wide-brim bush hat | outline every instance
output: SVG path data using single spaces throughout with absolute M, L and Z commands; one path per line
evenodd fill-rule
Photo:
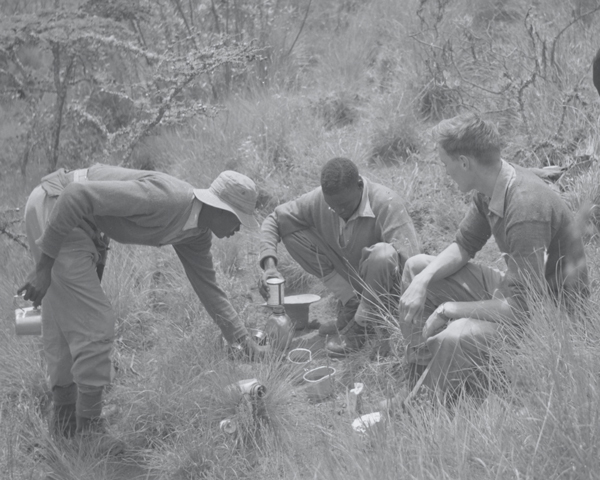
M 254 228 L 258 227 L 258 223 L 254 216 L 254 212 L 258 195 L 255 183 L 248 177 L 240 173 L 228 170 L 221 172 L 208 189 L 194 189 L 194 194 L 197 199 L 208 205 L 234 213 L 243 225 L 249 228 Z

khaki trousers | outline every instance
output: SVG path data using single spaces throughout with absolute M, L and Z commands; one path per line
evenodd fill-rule
M 433 282 L 429 285 L 423 316 L 416 324 L 407 324 L 400 320 L 401 330 L 407 343 L 406 356 L 407 362 L 422 365 L 430 364 L 430 370 L 424 384 L 435 390 L 439 398 L 443 398 L 446 394 L 455 392 L 465 385 L 474 389 L 481 388 L 481 378 L 487 378 L 490 360 L 490 350 L 504 339 L 503 327 L 498 323 L 468 318 L 457 319 L 449 323 L 445 329 L 423 342 L 422 331 L 427 319 L 440 304 L 450 301 L 466 302 L 492 299 L 503 278 L 503 274 L 494 269 L 469 262 L 461 270 L 441 281 Z M 407 260 L 403 274 L 403 284 L 405 289 L 415 276 L 421 272 L 435 257 L 427 255 L 417 255 Z
M 81 228 L 76 228 L 66 237 L 52 270 L 51 284 L 42 302 L 43 342 L 48 372 L 50 387 L 68 387 L 75 382 L 80 393 L 95 392 L 111 382 L 111 363 L 110 356 L 114 335 L 115 317 L 108 299 L 102 290 L 96 270 L 99 254 L 90 237 Z M 25 221 L 30 250 L 36 262 L 40 259 L 42 253 L 35 241 L 41 237 L 53 207 L 59 197 L 47 195 L 43 188 L 39 186 L 30 194 L 25 211 Z
M 392 245 L 382 242 L 363 248 L 358 270 L 352 269 L 348 261 L 339 255 L 312 230 L 307 229 L 283 237 L 282 241 L 291 256 L 308 273 L 322 279 L 335 272 L 348 281 L 356 293 L 361 296 L 365 305 L 375 312 L 382 308 L 387 311 L 397 306 L 399 298 L 399 292 L 401 284 L 401 267 L 398 254 Z

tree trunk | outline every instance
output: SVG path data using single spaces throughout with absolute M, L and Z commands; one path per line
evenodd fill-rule
M 54 171 L 57 167 L 58 161 L 60 138 L 64 110 L 68 89 L 68 82 L 70 78 L 74 62 L 73 57 L 68 57 L 68 60 L 63 79 L 61 79 L 60 74 L 61 65 L 60 44 L 54 42 L 52 46 L 53 60 L 54 84 L 56 91 L 56 98 L 54 120 L 54 127 L 52 132 L 51 153 L 49 161 L 50 165 L 50 171 Z

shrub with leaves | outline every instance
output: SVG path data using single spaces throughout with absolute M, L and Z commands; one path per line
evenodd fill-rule
M 81 158 L 98 153 L 120 153 L 126 161 L 136 145 L 158 127 L 178 124 L 194 116 L 208 114 L 214 109 L 191 93 L 194 82 L 203 76 L 210 75 L 225 64 L 234 69 L 244 68 L 255 55 L 256 49 L 248 44 L 242 45 L 220 37 L 204 47 L 198 33 L 192 32 L 181 40 L 156 42 L 151 48 L 145 41 L 139 25 L 156 21 L 151 8 L 132 9 L 127 3 L 94 0 L 76 9 L 64 9 L 4 17 L 0 22 L 0 81 L 4 86 L 5 100 L 23 101 L 30 114 L 25 118 L 27 135 L 21 165 L 24 173 L 32 149 L 45 149 L 51 171 L 60 163 L 81 162 Z M 61 142 L 65 133 L 72 149 L 70 157 L 64 160 Z M 39 61 L 24 63 L 24 56 L 32 53 Z M 93 146 L 90 151 L 84 145 Z

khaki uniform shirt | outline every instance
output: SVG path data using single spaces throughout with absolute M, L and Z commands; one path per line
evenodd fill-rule
M 526 295 L 529 288 L 544 285 L 557 299 L 566 295 L 567 299 L 572 295 L 587 295 L 588 277 L 584 247 L 580 233 L 575 226 L 573 216 L 564 201 L 539 178 L 528 170 L 502 161 L 502 166 L 491 198 L 477 192 L 473 196 L 473 200 L 456 234 L 456 242 L 473 257 L 493 234 L 507 265 L 507 270 L 501 290 L 512 306 L 523 312 L 527 310 Z
M 41 186 L 48 195 L 59 195 L 43 234 L 36 242 L 43 252 L 53 258 L 57 257 L 64 239 L 74 228 L 80 226 L 87 231 L 91 225 L 119 243 L 159 246 L 170 244 L 175 250 L 196 293 L 209 314 L 221 329 L 226 339 L 232 343 L 244 334 L 246 330 L 223 290 L 218 286 L 211 253 L 212 232 L 196 223 L 202 205 L 194 196 L 193 187 L 186 182 L 160 172 L 136 170 L 104 165 L 95 165 L 87 170 L 87 179 L 71 178 L 73 173 L 56 172 L 43 179 Z

